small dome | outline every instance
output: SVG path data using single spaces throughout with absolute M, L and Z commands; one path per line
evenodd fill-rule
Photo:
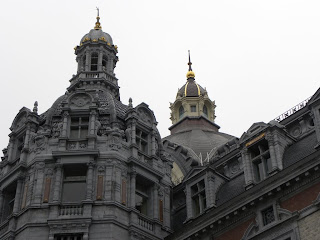
M 185 84 L 179 89 L 178 94 L 183 97 L 197 97 L 201 95 L 204 95 L 205 91 L 205 89 L 204 89 L 193 80 L 191 81 L 188 79 L 187 83 Z
M 92 41 L 97 40 L 95 41 L 101 40 L 105 41 L 110 44 L 113 45 L 113 41 L 110 35 L 109 34 L 104 32 L 100 29 L 92 29 L 88 34 L 84 35 L 85 36 L 81 39 L 80 44 L 87 41 L 91 40 Z

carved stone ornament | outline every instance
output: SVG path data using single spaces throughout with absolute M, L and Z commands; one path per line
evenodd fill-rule
M 109 134 L 107 133 L 111 130 L 110 123 L 110 117 L 108 116 L 102 116 L 104 117 L 99 117 L 98 120 L 100 124 L 99 130 L 98 128 L 97 130 L 97 134 L 100 136 L 105 136 Z
M 146 110 L 140 108 L 139 110 L 138 108 L 138 115 L 139 119 L 149 125 L 153 124 L 152 123 L 152 120 L 149 114 Z
M 63 123 L 62 123 L 61 119 L 56 119 L 52 121 L 52 123 L 51 134 L 52 138 L 58 138 L 60 135 L 63 127 Z
M 115 151 L 119 151 L 121 149 L 122 145 L 122 139 L 120 133 L 114 132 L 112 132 L 108 137 L 107 143 L 107 147 L 111 150 Z
M 78 107 L 80 108 L 88 106 L 90 104 L 91 100 L 89 96 L 85 94 L 77 94 L 70 99 L 70 103 L 71 107 Z
M 29 151 L 31 152 L 35 152 L 33 153 L 38 154 L 42 151 L 45 150 L 45 145 L 46 139 L 45 135 L 47 134 L 47 130 L 46 132 L 43 127 L 39 127 L 38 131 L 35 133 L 36 132 L 32 132 L 30 133 L 29 146 Z

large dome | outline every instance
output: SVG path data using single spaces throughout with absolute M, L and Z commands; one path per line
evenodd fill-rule
M 235 137 L 224 133 L 207 130 L 199 129 L 189 129 L 191 130 L 176 133 L 168 136 L 163 139 L 169 141 L 179 145 L 185 146 L 192 149 L 196 154 L 198 156 L 202 155 L 202 159 L 206 158 L 208 154 L 215 152 L 219 147 Z

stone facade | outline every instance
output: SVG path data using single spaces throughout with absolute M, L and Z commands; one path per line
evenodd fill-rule
M 268 123 L 256 122 L 239 138 L 219 132 L 219 127 L 215 122 L 215 102 L 209 99 L 207 91 L 195 82 L 195 75 L 192 71 L 190 57 L 186 83 L 179 90 L 175 101 L 171 106 L 171 135 L 162 140 L 157 129 L 157 121 L 151 109 L 144 103 L 133 106 L 131 98 L 127 105 L 121 102 L 118 82 L 114 70 L 118 59 L 117 54 L 118 50 L 110 35 L 102 31 L 98 16 L 95 27 L 82 38 L 75 50 L 78 67 L 65 94 L 58 98 L 48 110 L 39 115 L 37 101 L 32 110 L 23 107 L 13 120 L 8 147 L 4 149 L 0 169 L 0 239 L 7 240 L 17 239 L 80 240 L 100 240 L 104 239 L 123 240 L 194 240 L 277 240 L 320 239 L 319 225 L 320 187 L 320 89 L 309 99 Z

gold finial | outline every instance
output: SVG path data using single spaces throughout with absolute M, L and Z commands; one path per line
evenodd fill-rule
M 187 79 L 192 78 L 196 77 L 195 76 L 194 72 L 192 70 L 192 66 L 191 68 L 192 63 L 190 57 L 190 50 L 188 50 L 189 58 L 189 63 L 188 61 L 189 69 L 186 75 Z
M 96 16 L 97 22 L 96 21 L 95 25 L 94 29 L 97 30 L 101 29 L 101 25 L 99 21 L 100 20 L 99 13 L 99 9 L 100 8 L 96 7 L 97 11 L 97 18 Z

